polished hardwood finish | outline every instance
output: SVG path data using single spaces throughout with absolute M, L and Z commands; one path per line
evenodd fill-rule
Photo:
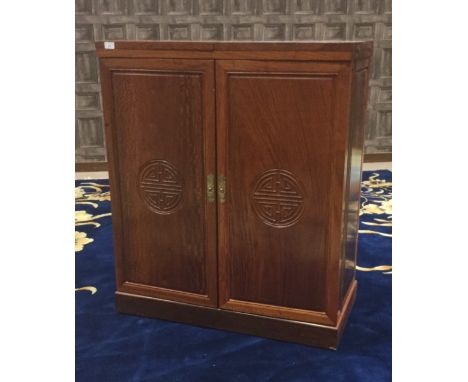
M 351 69 L 344 64 L 320 63 L 219 60 L 216 67 L 218 151 L 218 171 L 226 176 L 226 202 L 218 207 L 219 237 L 220 306 L 228 309 L 326 324 L 336 324 L 339 277 L 337 273 L 340 248 L 343 177 L 335 174 L 343 174 L 347 122 L 346 113 L 349 81 Z
M 117 290 L 127 292 L 211 306 L 217 306 L 216 234 L 216 207 L 214 203 L 206 203 L 205 182 L 207 174 L 215 173 L 214 86 L 214 61 L 118 59 L 101 60 L 101 69 L 105 118 L 111 168 L 110 174 L 117 272 Z
M 348 290 L 355 277 L 359 222 L 361 179 L 363 152 L 364 130 L 360 127 L 366 125 L 367 111 L 368 71 L 368 61 L 363 62 L 358 62 L 353 73 L 351 101 L 351 111 L 346 162 L 346 189 L 344 201 L 344 248 L 342 252 L 342 257 L 341 268 L 342 272 L 341 281 L 341 292 L 340 297 L 342 301 L 345 294 Z
M 345 326 L 355 301 L 357 284 L 355 281 L 347 296 L 343 311 L 336 326 L 328 326 L 298 321 L 258 315 L 222 309 L 175 302 L 120 292 L 116 292 L 116 303 L 118 311 L 123 313 L 155 318 L 207 327 L 233 331 L 265 337 L 278 340 L 294 342 L 336 350 L 339 344 Z
M 122 57 L 145 58 L 173 58 L 210 59 L 243 59 L 276 60 L 337 61 L 346 61 L 370 58 L 372 47 L 372 42 L 279 42 L 186 42 L 160 41 L 114 41 L 115 49 L 104 49 L 104 42 L 96 42 L 96 50 L 99 57 Z
M 355 42 L 335 43 L 117 42 L 114 49 L 103 49 L 103 43 L 96 43 L 100 64 L 111 184 L 117 283 L 117 304 L 119 311 L 167 319 L 333 348 L 337 345 L 356 295 L 355 266 L 360 176 L 371 44 Z

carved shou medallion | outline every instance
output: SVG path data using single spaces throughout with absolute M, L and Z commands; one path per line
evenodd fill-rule
M 150 210 L 158 214 L 169 214 L 174 212 L 181 206 L 183 190 L 183 186 L 181 178 L 175 166 L 168 162 L 163 160 L 153 160 L 144 164 L 140 171 L 139 181 L 138 188 L 139 186 L 140 195 Z
M 252 199 L 253 207 L 259 218 L 266 224 L 275 227 L 282 228 L 294 225 L 301 217 L 303 210 L 303 193 L 297 181 L 292 173 L 288 171 L 280 169 L 272 169 L 261 174 L 255 183 Z

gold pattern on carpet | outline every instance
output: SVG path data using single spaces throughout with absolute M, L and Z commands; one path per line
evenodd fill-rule
M 358 230 L 359 234 L 367 234 L 376 235 L 388 238 L 392 238 L 392 232 L 382 232 L 376 228 L 382 228 L 388 231 L 392 226 L 392 183 L 383 179 L 379 179 L 379 173 L 373 173 L 367 180 L 361 182 L 361 193 L 362 201 L 360 211 L 361 223 L 366 226 L 375 227 L 375 229 L 366 229 Z M 366 272 L 373 271 L 383 271 L 384 274 L 392 274 L 392 265 L 382 265 L 368 268 L 357 266 L 357 270 Z M 375 217 L 368 221 L 364 219 L 365 215 L 377 215 L 380 217 Z
M 97 288 L 92 286 L 83 286 L 85 287 L 75 288 L 76 293 L 78 291 L 87 291 L 91 293 L 91 295 L 93 295 L 97 292 Z
M 89 182 L 85 182 L 76 187 L 75 188 L 75 205 L 87 205 L 97 209 L 99 205 L 97 202 L 110 201 L 110 194 L 109 190 L 103 191 L 104 188 L 109 189 L 109 185 L 105 185 Z M 84 210 L 75 210 L 75 227 L 90 225 L 96 228 L 100 228 L 101 224 L 95 220 L 112 215 L 109 213 L 94 215 Z M 95 240 L 87 236 L 87 233 L 79 231 L 75 231 L 75 252 L 81 252 L 85 246 L 93 242 Z M 93 286 L 84 286 L 75 288 L 75 292 L 82 291 L 88 291 L 93 295 L 97 292 L 97 288 Z
M 75 252 L 77 252 L 82 251 L 85 245 L 90 243 L 94 241 L 92 238 L 88 238 L 86 233 L 85 232 L 81 232 L 75 231 Z

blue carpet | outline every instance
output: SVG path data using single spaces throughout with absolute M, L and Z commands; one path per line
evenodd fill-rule
M 391 273 L 391 171 L 380 171 L 377 173 L 365 172 L 363 178 L 363 203 L 360 229 L 357 279 L 359 283 L 356 303 L 338 351 L 327 350 L 194 326 L 117 314 L 114 305 L 115 282 L 108 182 L 103 180 L 77 181 L 76 198 L 76 311 L 76 380 L 89 382 L 150 381 L 344 381 L 391 381 Z

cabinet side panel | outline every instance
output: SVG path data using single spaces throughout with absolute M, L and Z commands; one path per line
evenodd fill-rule
M 357 244 L 359 224 L 360 194 L 360 189 L 363 151 L 363 140 L 366 123 L 367 110 L 366 110 L 368 90 L 368 68 L 366 67 L 353 73 L 350 126 L 348 148 L 347 171 L 348 175 L 347 180 L 347 199 L 345 205 L 345 227 L 343 249 L 344 254 L 342 263 L 343 273 L 341 294 L 342 300 L 352 283 L 355 277 L 355 273 L 357 250 Z

